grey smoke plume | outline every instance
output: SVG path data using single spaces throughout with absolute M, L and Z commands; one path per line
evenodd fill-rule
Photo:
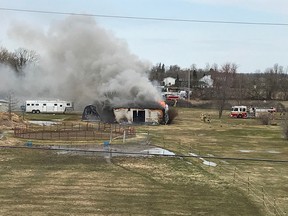
M 126 43 L 122 40 L 118 39 L 111 33 L 98 26 L 94 19 L 85 17 L 79 17 L 71 16 L 64 20 L 52 23 L 46 31 L 26 26 L 22 24 L 14 25 L 9 32 L 10 36 L 17 40 L 21 40 L 25 48 L 33 49 L 40 54 L 40 60 L 38 64 L 25 69 L 25 76 L 20 78 L 11 76 L 12 73 L 5 77 L 8 84 L 17 95 L 28 98 L 55 98 L 71 100 L 83 106 L 98 101 L 103 101 L 108 100 L 111 105 L 119 105 L 131 102 L 160 100 L 160 94 L 149 80 L 147 72 L 149 68 L 149 64 L 141 61 L 135 55 L 131 54 Z M 2 89 L 5 85 L 2 82 L 7 70 L 0 69 Z

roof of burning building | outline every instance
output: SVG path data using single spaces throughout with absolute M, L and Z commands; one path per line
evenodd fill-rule
M 135 102 L 130 102 L 121 104 L 113 105 L 110 107 L 113 109 L 125 108 L 136 109 L 162 109 L 164 108 L 162 103 L 155 101 L 136 101 L 138 102 L 133 101 Z

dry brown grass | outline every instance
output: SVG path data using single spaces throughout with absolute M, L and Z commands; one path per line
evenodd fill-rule
M 246 215 L 260 215 L 259 209 L 240 191 L 218 180 L 196 166 L 191 165 L 180 159 L 174 158 L 113 158 L 112 163 L 108 163 L 102 158 L 64 155 L 58 156 L 50 152 L 37 152 L 28 149 L 20 152 L 13 150 L 1 150 L 1 155 L 11 160 L 1 161 L 0 178 L 1 205 L 0 214 L 5 215 L 189 215 L 193 213 L 208 215 L 235 215 L 239 208 L 234 203 L 236 201 Z
M 107 163 L 104 159 L 79 156 L 59 155 L 44 152 L 26 151 L 22 152 L 1 150 L 0 188 L 1 196 L 0 203 L 1 207 L 0 214 L 5 215 L 12 212 L 12 215 L 44 215 L 143 215 L 190 215 L 195 212 L 200 215 L 236 215 L 240 212 L 244 215 L 274 215 L 273 208 L 274 198 L 278 208 L 287 211 L 287 183 L 288 178 L 287 163 L 275 163 L 210 159 L 218 165 L 214 167 L 205 166 L 198 158 L 183 159 L 177 158 L 114 158 L 111 163 Z M 179 154 L 187 155 L 192 152 L 204 156 L 209 156 L 244 158 L 264 158 L 278 160 L 287 160 L 288 150 L 287 140 L 283 139 L 280 125 L 260 125 L 258 121 L 253 119 L 228 119 L 228 112 L 224 113 L 223 119 L 217 119 L 217 111 L 196 109 L 180 108 L 178 116 L 171 125 L 155 126 L 141 126 L 137 128 L 137 132 L 149 132 L 153 144 L 167 148 Z M 199 118 L 202 112 L 208 113 L 212 119 L 210 123 L 205 123 Z M 266 203 L 272 202 L 268 209 L 262 205 L 261 194 L 264 187 Z M 249 178 L 250 191 L 247 190 L 247 182 Z
M 256 119 L 233 119 L 229 118 L 229 111 L 225 112 L 222 119 L 217 119 L 217 110 L 183 109 L 179 109 L 179 117 L 175 119 L 174 124 L 160 128 L 146 128 L 152 135 L 154 132 L 154 142 L 161 146 L 171 149 L 173 151 L 186 155 L 192 152 L 204 156 L 228 157 L 241 158 L 248 158 L 278 160 L 287 160 L 288 150 L 288 143 L 283 137 L 280 119 L 274 120 L 274 125 L 263 125 Z M 212 160 L 219 165 L 213 168 L 202 165 L 204 169 L 227 181 L 233 182 L 233 176 L 236 169 L 239 176 L 237 186 L 247 192 L 247 182 L 249 177 L 251 185 L 257 189 L 257 195 L 261 197 L 262 187 L 267 198 L 266 203 L 273 203 L 269 206 L 273 214 L 273 209 L 274 197 L 277 205 L 284 212 L 288 212 L 287 203 L 287 185 L 286 183 L 288 174 L 287 163 L 275 163 L 229 160 Z M 201 112 L 208 112 L 212 117 L 211 123 L 204 123 L 200 118 Z M 252 198 L 261 205 L 261 199 L 254 197 Z M 199 159 L 198 164 L 203 163 Z

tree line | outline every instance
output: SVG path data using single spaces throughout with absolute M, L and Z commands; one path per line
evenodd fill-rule
M 164 66 L 163 62 L 155 65 L 148 71 L 151 81 L 156 81 L 161 85 L 165 77 L 174 77 L 177 81 L 174 87 L 183 90 L 187 90 L 188 86 L 188 82 L 192 92 L 191 97 L 194 99 L 207 99 L 220 101 L 222 103 L 231 99 L 241 102 L 243 100 L 288 100 L 288 74 L 284 67 L 276 64 L 262 72 L 260 71 L 253 73 L 238 73 L 238 66 L 234 63 L 227 63 L 220 66 L 216 64 L 211 65 L 207 64 L 204 68 L 197 68 L 195 64 L 192 64 L 190 68 L 184 68 L 184 69 L 177 65 Z M 19 48 L 12 52 L 8 51 L 6 48 L 0 47 L 0 64 L 8 66 L 17 74 L 24 74 L 24 68 L 30 64 L 34 64 L 38 62 L 39 56 L 35 51 L 23 48 Z M 207 87 L 201 80 L 201 78 L 207 75 L 211 76 L 213 83 L 213 87 Z
M 175 85 L 170 87 L 176 90 L 187 90 L 189 82 L 191 92 L 190 99 L 214 100 L 216 102 L 219 112 L 219 117 L 221 118 L 224 107 L 228 100 L 236 100 L 240 105 L 243 100 L 261 100 L 265 101 L 276 100 L 288 100 L 288 74 L 284 67 L 277 64 L 274 64 L 271 68 L 267 68 L 264 72 L 258 71 L 254 73 L 238 73 L 236 63 L 227 63 L 220 66 L 214 63 L 211 67 L 208 63 L 205 68 L 197 68 L 194 63 L 191 68 L 185 69 L 181 69 L 179 66 L 175 65 L 167 67 L 163 64 L 159 63 L 151 69 L 150 78 L 152 80 L 158 81 L 160 85 L 163 83 L 163 79 L 167 77 L 172 77 L 176 79 Z M 213 84 L 212 86 L 203 85 L 201 78 L 208 75 L 212 78 Z
M 161 86 L 165 77 L 172 77 L 181 82 L 176 82 L 174 87 L 180 89 L 187 89 L 188 85 L 188 80 L 190 77 L 190 85 L 192 92 L 192 97 L 200 99 L 214 99 L 220 97 L 224 97 L 228 99 L 241 100 L 288 100 L 288 74 L 284 67 L 277 64 L 274 64 L 271 68 L 267 68 L 264 72 L 258 71 L 254 73 L 238 73 L 238 66 L 234 63 L 227 63 L 220 66 L 214 63 L 211 67 L 208 63 L 205 68 L 196 68 L 196 65 L 192 65 L 191 68 L 182 69 L 178 65 L 174 65 L 167 67 L 163 64 L 159 63 L 152 68 L 150 72 L 150 80 L 157 81 Z M 213 81 L 213 85 L 211 88 L 207 88 L 200 79 L 206 75 L 210 75 Z
M 37 53 L 33 50 L 31 50 L 23 48 L 19 48 L 12 52 L 7 49 L 3 47 L 0 47 L 0 64 L 10 67 L 16 74 L 20 75 L 23 73 L 23 69 L 28 65 L 34 63 L 36 63 L 39 59 L 39 57 Z

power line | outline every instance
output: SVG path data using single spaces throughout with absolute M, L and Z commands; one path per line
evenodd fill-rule
M 236 21 L 232 21 L 210 20 L 189 19 L 167 18 L 148 17 L 128 16 L 115 15 L 95 14 L 78 13 L 68 12 L 51 11 L 41 10 L 22 9 L 10 8 L 0 8 L 1 11 L 26 12 L 29 13 L 54 14 L 55 15 L 67 15 L 78 16 L 97 17 L 106 18 L 123 19 L 144 20 L 156 21 L 177 22 L 198 23 L 220 24 L 224 24 L 245 25 L 252 25 L 271 26 L 288 26 L 288 23 L 265 22 L 256 22 Z
M 199 158 L 208 159 L 225 160 L 246 161 L 258 162 L 279 163 L 288 163 L 288 160 L 280 160 L 261 158 L 247 158 L 227 157 L 208 156 L 192 155 L 186 155 L 178 154 L 180 155 L 174 154 L 176 155 L 164 154 L 147 153 L 137 152 L 115 151 L 100 150 L 82 149 L 68 148 L 58 147 L 60 148 L 42 147 L 36 147 L 16 146 L 0 146 L 1 149 L 25 149 L 38 150 L 59 151 L 75 152 L 94 153 L 98 153 L 114 155 L 121 155 L 126 156 L 130 155 L 139 156 L 152 156 L 180 158 Z

